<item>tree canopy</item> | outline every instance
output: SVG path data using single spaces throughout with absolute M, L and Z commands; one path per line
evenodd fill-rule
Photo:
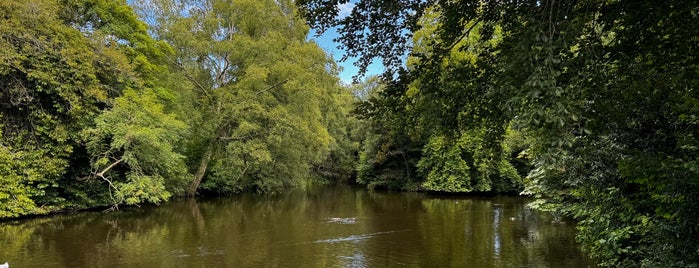
M 119 104 L 112 101 L 126 90 L 151 88 L 155 86 L 152 78 L 165 68 L 158 65 L 158 57 L 168 52 L 168 47 L 151 39 L 147 34 L 145 27 L 125 3 L 110 1 L 32 1 L 27 3 L 3 2 L 0 6 L 4 19 L 0 26 L 0 46 L 5 51 L 0 62 L 0 73 L 3 89 L 0 97 L 3 158 L 3 183 L 0 216 L 11 217 L 29 214 L 44 213 L 65 207 L 103 204 L 99 197 L 103 185 L 87 174 L 91 157 L 86 145 L 88 139 L 82 133 L 94 126 L 97 116 Z
M 359 67 L 365 66 L 372 58 L 381 57 L 394 73 L 385 76 L 388 85 L 377 98 L 370 100 L 364 113 L 372 120 L 380 120 L 385 111 L 419 108 L 418 121 L 428 122 L 429 129 L 440 134 L 418 139 L 425 145 L 418 166 L 431 178 L 465 177 L 464 164 L 430 160 L 431 156 L 448 155 L 448 160 L 458 160 L 456 148 L 470 152 L 477 147 L 491 157 L 507 152 L 505 129 L 511 128 L 522 134 L 523 147 L 519 154 L 529 160 L 532 169 L 525 178 L 525 193 L 539 198 L 533 206 L 577 219 L 581 245 L 600 265 L 610 267 L 696 267 L 699 263 L 696 211 L 699 186 L 699 154 L 697 150 L 698 74 L 697 53 L 699 30 L 693 26 L 699 17 L 699 5 L 693 1 L 468 1 L 359 1 L 348 17 L 338 17 L 337 5 L 348 1 L 299 0 L 311 25 L 321 30 L 339 27 L 339 40 L 350 56 L 360 55 Z M 404 66 L 406 49 L 410 48 L 410 56 Z
M 195 129 L 187 139 L 193 142 L 189 145 L 190 170 L 195 174 L 188 192 L 193 195 L 200 187 L 207 191 L 230 193 L 246 190 L 273 192 L 288 186 L 307 184 L 312 171 L 333 153 L 338 151 L 346 133 L 339 130 L 348 127 L 337 121 L 346 114 L 337 114 L 350 104 L 349 93 L 340 86 L 335 65 L 315 43 L 307 41 L 308 28 L 298 15 L 292 1 L 147 1 L 136 4 L 143 16 L 151 20 L 154 35 L 170 44 L 177 52 L 170 60 L 174 70 L 185 78 L 186 84 L 180 90 L 186 91 L 183 112 L 191 115 L 187 120 Z

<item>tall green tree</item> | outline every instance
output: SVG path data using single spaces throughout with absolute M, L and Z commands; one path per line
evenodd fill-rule
M 360 68 L 375 57 L 382 57 L 387 65 L 401 70 L 401 58 L 410 42 L 428 5 L 438 11 L 435 32 L 427 40 L 430 52 L 414 51 L 420 63 L 415 67 L 399 73 L 392 89 L 385 90 L 384 99 L 405 95 L 413 81 L 444 81 L 435 84 L 460 84 L 454 93 L 442 91 L 451 87 L 422 87 L 422 94 L 438 101 L 435 109 L 448 124 L 437 125 L 439 130 L 449 133 L 460 128 L 459 120 L 477 115 L 494 124 L 483 125 L 495 140 L 503 140 L 503 130 L 510 124 L 530 138 L 531 145 L 526 152 L 532 159 L 533 169 L 526 180 L 526 193 L 539 198 L 538 206 L 577 218 L 581 245 L 600 265 L 608 267 L 699 267 L 696 209 L 699 178 L 696 174 L 699 155 L 695 149 L 697 133 L 698 66 L 696 56 L 698 29 L 690 26 L 699 17 L 699 6 L 696 1 L 513 1 L 359 1 L 348 18 L 337 18 L 337 5 L 348 1 L 303 0 L 299 3 L 306 11 L 306 17 L 321 30 L 338 25 L 341 35 L 339 39 L 352 56 L 361 55 Z M 476 30 L 481 37 L 459 49 L 476 53 L 477 64 L 451 72 L 452 76 L 444 76 L 443 62 L 462 41 L 474 37 Z M 482 143 L 497 152 L 500 142 Z M 453 97 L 472 93 L 478 94 L 465 98 Z M 497 44 L 487 45 L 497 38 Z
M 489 28 L 475 22 L 465 25 L 469 31 L 469 35 L 455 43 L 447 51 L 441 52 L 434 45 L 433 36 L 438 33 L 440 23 L 438 19 L 442 10 L 434 8 L 428 8 L 418 23 L 420 27 L 413 37 L 415 45 L 413 55 L 431 55 L 444 52 L 442 59 L 427 59 L 421 56 L 408 58 L 408 68 L 423 73 L 417 76 L 405 92 L 405 96 L 411 99 L 410 109 L 417 114 L 419 126 L 427 142 L 423 150 L 423 157 L 417 165 L 426 176 L 424 189 L 451 192 L 489 191 L 504 192 L 521 190 L 522 179 L 510 161 L 514 148 L 505 147 L 506 138 L 516 134 L 514 129 L 507 128 L 509 119 L 500 107 L 491 105 L 506 99 L 491 81 L 495 72 L 488 70 L 492 56 L 489 52 L 501 41 L 501 27 Z M 482 31 L 493 36 L 482 36 Z
M 178 53 L 170 62 L 188 82 L 184 89 L 189 97 L 182 103 L 189 109 L 187 122 L 193 129 L 187 154 L 190 159 L 190 170 L 194 174 L 188 192 L 193 195 L 200 189 L 223 193 L 231 193 L 244 190 L 277 191 L 283 187 L 307 183 L 313 169 L 326 159 L 337 142 L 327 128 L 333 123 L 331 110 L 335 107 L 342 93 L 333 63 L 316 44 L 305 40 L 309 29 L 296 13 L 296 8 L 292 1 L 211 1 L 158 1 L 137 3 L 144 19 L 152 21 L 152 30 L 157 37 L 170 43 Z

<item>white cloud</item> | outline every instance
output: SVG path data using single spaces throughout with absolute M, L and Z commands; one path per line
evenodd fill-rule
M 348 3 L 340 4 L 337 5 L 339 12 L 338 14 L 340 18 L 343 18 L 349 15 L 351 15 L 350 14 L 355 6 L 355 3 L 349 2 Z

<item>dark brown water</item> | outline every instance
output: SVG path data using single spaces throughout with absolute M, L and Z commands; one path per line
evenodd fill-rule
M 527 199 L 516 197 L 453 197 L 406 193 L 371 192 L 346 186 L 327 186 L 306 190 L 296 190 L 274 197 L 246 194 L 234 197 L 200 200 L 176 200 L 157 207 L 146 207 L 110 213 L 95 212 L 0 223 L 0 263 L 9 262 L 10 268 L 21 267 L 562 267 L 571 268 L 588 266 L 587 259 L 576 249 L 573 224 L 552 224 L 550 218 L 526 208 Z

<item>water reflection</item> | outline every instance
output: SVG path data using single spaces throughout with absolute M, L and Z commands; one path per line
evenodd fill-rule
M 587 267 L 587 261 L 577 250 L 570 225 L 550 224 L 550 220 L 526 208 L 524 198 L 494 197 L 486 198 L 433 196 L 414 193 L 372 192 L 345 186 L 292 191 L 275 197 L 251 195 L 202 200 L 178 200 L 156 207 L 123 210 L 116 213 L 84 213 L 4 223 L 0 223 L 0 263 L 9 262 L 11 267 L 281 267 Z

